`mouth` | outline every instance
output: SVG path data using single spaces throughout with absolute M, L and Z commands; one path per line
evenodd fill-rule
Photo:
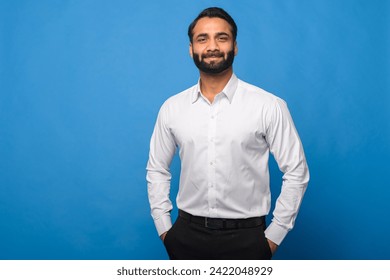
M 219 56 L 208 56 L 210 57 L 206 57 L 205 59 L 212 60 L 220 59 L 223 57 Z
M 223 59 L 223 56 L 219 55 L 209 55 L 205 56 L 203 60 L 208 61 L 214 61 Z
M 219 53 L 220 52 L 216 53 L 209 53 L 203 56 L 204 59 L 209 58 L 209 59 L 222 58 L 224 56 L 223 53 Z

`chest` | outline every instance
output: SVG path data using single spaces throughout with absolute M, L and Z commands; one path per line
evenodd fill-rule
M 264 138 L 266 131 L 266 125 L 260 108 L 250 105 L 229 103 L 227 99 L 225 99 L 210 105 L 205 102 L 199 102 L 178 110 L 177 114 L 171 118 L 170 129 L 178 146 L 183 149 L 188 146 L 201 147 L 211 143 L 218 144 L 222 144 L 227 147 L 237 145 L 249 148 L 255 148 L 264 144 Z

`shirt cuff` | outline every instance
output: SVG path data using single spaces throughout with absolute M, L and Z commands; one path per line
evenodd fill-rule
M 168 231 L 172 226 L 171 218 L 170 214 L 165 214 L 167 215 L 164 215 L 159 218 L 154 220 L 155 225 L 159 236 L 164 233 Z
M 265 233 L 266 238 L 270 240 L 276 244 L 279 245 L 281 244 L 283 240 L 286 236 L 289 231 L 287 230 L 283 227 L 279 225 L 274 222 L 270 222 L 272 223 L 266 228 Z

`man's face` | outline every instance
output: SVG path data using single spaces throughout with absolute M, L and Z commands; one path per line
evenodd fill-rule
M 237 53 L 237 45 L 234 41 L 230 26 L 225 20 L 218 18 L 211 18 L 205 17 L 198 21 L 193 30 L 193 41 L 190 45 L 190 54 L 199 70 L 205 73 L 212 74 L 219 74 L 231 67 L 234 60 L 234 57 Z

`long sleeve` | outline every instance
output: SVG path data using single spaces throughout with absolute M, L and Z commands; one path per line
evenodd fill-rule
M 280 194 L 276 202 L 272 222 L 266 230 L 266 236 L 276 244 L 280 244 L 287 234 L 293 227 L 301 202 L 309 181 L 309 172 L 301 142 L 288 109 L 286 103 L 277 97 L 274 108 L 271 110 L 269 118 L 270 122 L 268 129 L 266 138 L 269 145 L 270 151 L 273 155 L 280 169 L 283 173 L 283 182 Z
M 176 145 L 172 134 L 167 126 L 167 118 L 166 107 L 163 105 L 159 113 L 151 139 L 149 158 L 147 165 L 147 173 L 146 178 L 148 186 L 148 196 L 151 208 L 151 212 L 158 234 L 160 235 L 170 229 L 172 225 L 170 214 L 173 206 L 169 197 L 171 180 L 170 165 L 176 150 Z

